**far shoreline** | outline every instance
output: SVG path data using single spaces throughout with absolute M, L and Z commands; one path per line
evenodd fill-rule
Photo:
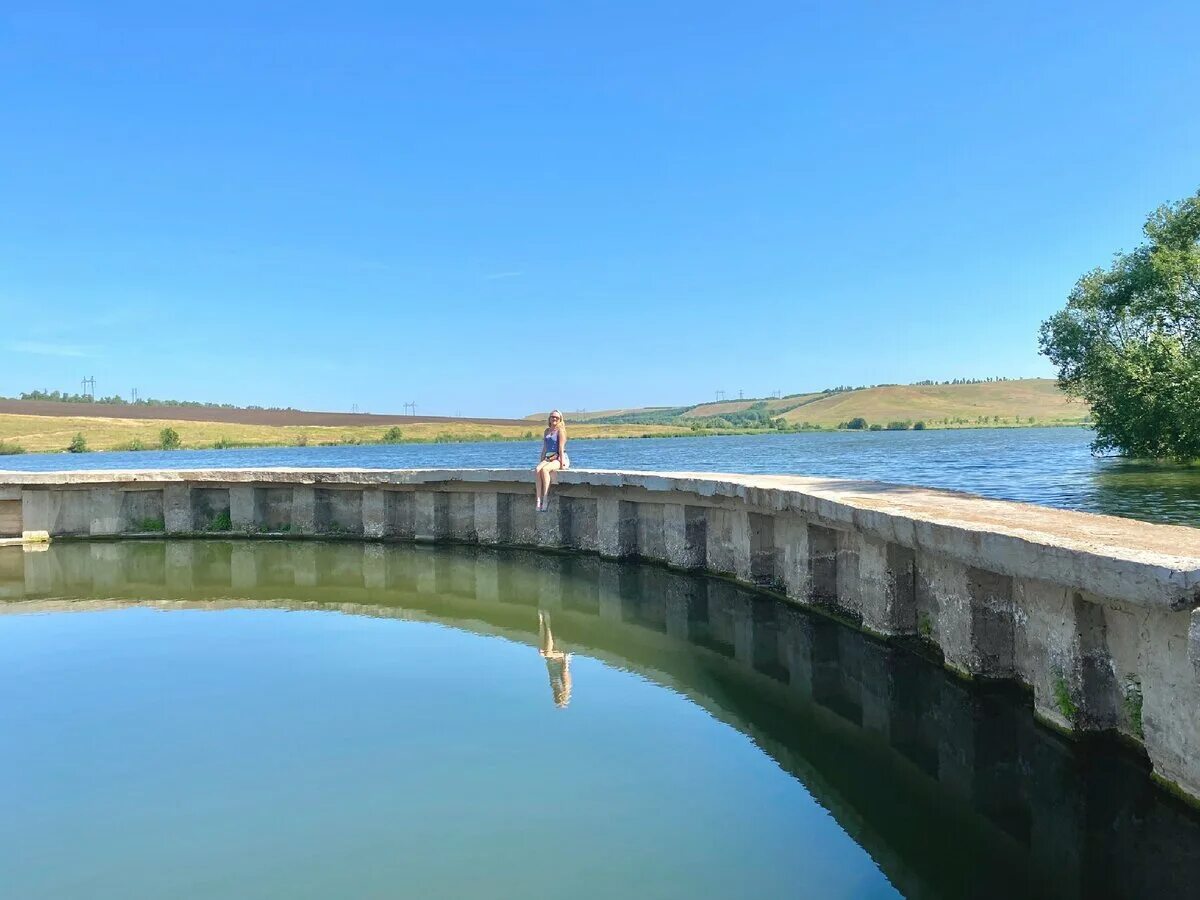
M 520 435 L 443 433 L 429 437 L 405 437 L 398 440 L 366 440 L 352 439 L 304 442 L 290 441 L 253 441 L 221 440 L 209 443 L 185 444 L 169 449 L 151 445 L 90 447 L 83 451 L 72 451 L 66 448 L 7 451 L 0 440 L 0 456 L 81 456 L 115 453 L 149 453 L 201 452 L 287 448 L 301 449 L 314 448 L 399 446 L 406 445 L 515 443 L 530 443 L 539 440 L 535 432 L 528 432 Z M 768 435 L 833 434 L 898 434 L 924 432 L 976 431 L 992 430 L 1021 431 L 1045 429 L 1091 428 L 1087 422 L 1047 422 L 1043 423 L 1000 423 L 927 426 L 923 429 L 876 428 L 858 429 L 814 427 L 789 429 L 708 429 L 620 434 L 595 434 L 573 435 L 572 440 L 647 440 L 681 438 L 730 437 L 750 437 Z

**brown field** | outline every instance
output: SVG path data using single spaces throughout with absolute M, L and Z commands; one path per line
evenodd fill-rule
M 215 407 L 192 407 L 74 403 L 0 399 L 0 414 L 59 417 L 108 418 L 127 420 L 159 420 L 280 426 L 297 425 L 332 426 L 411 425 L 423 423 L 455 423 L 481 425 L 523 425 L 524 419 L 485 418 L 326 412 L 294 410 L 243 409 Z
M 642 407 L 640 408 L 620 408 L 603 410 L 581 411 L 564 411 L 563 414 L 569 424 L 573 422 L 587 422 L 595 419 L 634 413 L 645 413 L 668 407 Z M 544 424 L 549 414 L 549 410 L 542 412 L 534 413 L 524 417 L 523 422 L 535 422 Z

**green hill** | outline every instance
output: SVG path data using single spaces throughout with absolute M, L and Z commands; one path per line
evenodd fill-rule
M 678 407 L 651 407 L 568 413 L 567 419 L 595 424 L 638 424 L 748 427 L 768 427 L 772 419 L 793 427 L 835 428 L 856 418 L 884 427 L 893 422 L 922 422 L 929 428 L 974 427 L 985 425 L 1080 425 L 1088 419 L 1087 405 L 1067 398 L 1052 379 L 1014 379 L 946 384 L 885 385 L 799 394 L 781 398 L 735 400 Z M 533 414 L 529 419 L 543 419 L 545 414 Z

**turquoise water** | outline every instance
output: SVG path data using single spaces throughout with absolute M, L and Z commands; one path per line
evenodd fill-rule
M 717 579 L 580 557 L 449 547 L 215 540 L 58 543 L 39 553 L 0 547 L 1 753 L 0 867 L 6 896 L 23 898 L 634 897 L 1182 897 L 1200 880 L 1200 821 L 1150 785 L 1144 763 L 1115 747 L 1068 744 L 1034 723 L 1024 694 L 968 688 L 918 656 Z
M 970 491 L 987 496 L 1170 523 L 1200 525 L 1200 467 L 1148 464 L 1092 456 L 1087 448 L 1092 434 L 1082 428 L 1031 428 L 896 432 L 850 432 L 665 439 L 571 440 L 571 454 L 574 465 L 588 468 L 785 473 L 870 479 Z M 16 470 L 245 467 L 266 466 L 396 468 L 514 467 L 533 466 L 540 446 L 532 441 L 499 443 L 279 448 L 233 450 L 29 455 L 0 458 L 0 468 Z

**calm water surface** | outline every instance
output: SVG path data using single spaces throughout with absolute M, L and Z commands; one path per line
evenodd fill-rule
M 787 473 L 869 479 L 970 491 L 988 496 L 1163 522 L 1200 525 L 1200 467 L 1140 464 L 1089 454 L 1090 431 L 1077 428 L 1032 428 L 893 432 L 851 432 L 666 439 L 572 440 L 572 463 L 583 468 Z M 17 470 L 247 467 L 262 466 L 406 468 L 530 466 L 537 459 L 538 444 L 531 442 L 461 444 L 276 448 L 242 450 L 30 455 L 0 458 L 0 468 Z
M 918 656 L 722 581 L 590 558 L 447 547 L 213 540 L 56 543 L 43 553 L 0 547 L 0 707 L 2 895 L 23 898 L 629 897 L 633 898 L 856 897 L 1184 897 L 1200 882 L 1200 821 L 1152 787 L 1139 759 L 1104 746 L 1069 744 L 1034 724 L 1024 695 L 968 688 Z

